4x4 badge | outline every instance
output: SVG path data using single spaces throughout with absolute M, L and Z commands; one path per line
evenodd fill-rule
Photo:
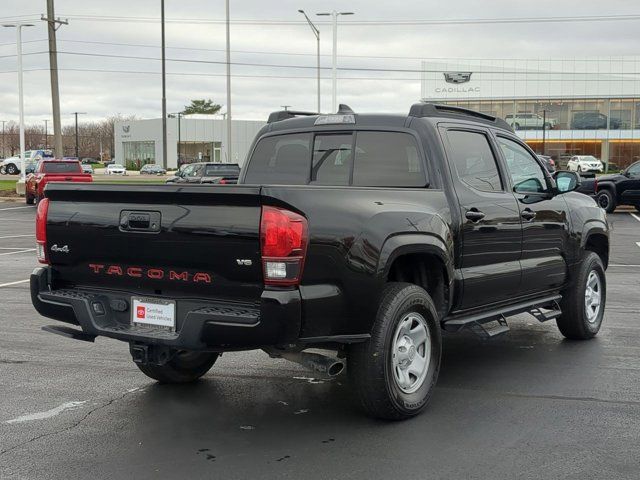
M 50 249 L 52 252 L 63 253 L 69 253 L 70 251 L 68 245 L 63 245 L 65 246 L 59 247 L 57 244 L 53 244 Z

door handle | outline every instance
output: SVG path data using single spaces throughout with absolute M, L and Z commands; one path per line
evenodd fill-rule
M 526 209 L 522 211 L 521 216 L 524 219 L 528 221 L 529 221 L 533 220 L 536 216 L 536 212 L 535 212 L 528 208 L 526 208 Z
M 473 222 L 477 222 L 481 220 L 485 217 L 485 214 L 475 208 L 472 208 L 465 213 L 465 217 L 469 220 Z

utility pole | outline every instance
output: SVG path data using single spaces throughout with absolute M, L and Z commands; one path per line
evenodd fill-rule
M 75 157 L 79 159 L 79 141 L 78 122 L 78 115 L 86 114 L 86 112 L 73 112 L 75 119 Z
M 44 120 L 45 126 L 45 139 L 44 146 L 45 150 L 48 149 L 48 120 L 46 119 Z
M 68 25 L 68 20 L 62 20 L 59 18 L 55 19 L 54 0 L 47 0 L 47 17 L 42 16 L 41 20 L 48 22 L 49 62 L 50 62 L 50 76 L 52 103 L 53 122 L 54 134 L 54 158 L 63 158 L 63 146 L 60 107 L 58 76 L 56 32 L 61 25 Z
M 545 146 L 546 136 L 546 128 L 547 130 L 546 121 L 546 109 L 544 109 L 543 112 L 543 123 L 542 142 L 542 155 L 545 155 L 545 150 L 546 144 Z
M 331 16 L 333 23 L 333 40 L 332 63 L 332 113 L 337 112 L 337 20 L 340 15 L 354 15 L 354 12 L 338 12 L 334 10 L 332 12 L 318 13 L 315 15 L 322 16 Z
M 227 107 L 226 117 L 227 135 L 227 144 L 226 148 L 227 154 L 227 163 L 233 162 L 232 155 L 232 147 L 231 143 L 232 139 L 231 122 L 232 118 L 231 111 L 231 78 L 230 33 L 230 13 L 229 0 L 225 0 L 226 14 L 226 85 Z
M 321 113 L 321 96 L 320 63 L 320 31 L 313 23 L 302 9 L 299 9 L 298 12 L 304 15 L 304 16 L 312 30 L 317 40 L 317 113 Z
M 162 167 L 167 169 L 167 127 L 166 118 L 167 114 L 166 109 L 166 84 L 165 53 L 165 15 L 164 0 L 161 0 L 161 45 L 162 91 L 162 122 L 163 146 Z

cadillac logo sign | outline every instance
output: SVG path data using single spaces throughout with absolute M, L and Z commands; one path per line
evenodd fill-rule
M 472 72 L 443 72 L 444 78 L 447 83 L 455 84 L 459 84 L 469 82 L 471 78 Z
M 123 124 L 122 129 L 124 133 L 129 133 L 130 129 L 130 126 L 128 125 L 124 125 Z

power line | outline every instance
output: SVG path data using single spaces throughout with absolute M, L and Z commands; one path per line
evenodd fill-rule
M 410 73 L 441 73 L 448 70 L 436 69 L 380 68 L 372 67 L 338 67 L 338 70 L 347 71 L 393 72 Z M 477 73 L 481 73 L 524 75 L 593 75 L 593 72 L 578 72 L 548 71 L 496 70 L 478 70 Z M 59 51 L 60 54 L 76 56 L 86 56 L 104 58 L 110 58 L 160 61 L 159 57 L 151 57 L 128 55 L 104 54 L 81 52 L 71 52 Z M 296 65 L 287 65 L 267 63 L 239 62 L 231 62 L 232 65 L 239 66 L 264 67 L 269 68 L 316 69 L 316 66 Z M 208 64 L 217 65 L 226 65 L 225 61 L 182 59 L 173 59 L 167 58 L 166 61 L 180 63 Z M 606 72 L 607 75 L 640 75 L 639 73 L 633 72 Z M 321 67 L 321 69 L 327 70 L 332 67 Z
M 400 20 L 359 20 L 343 21 L 344 26 L 391 26 L 414 25 L 457 25 L 480 24 L 511 24 L 534 23 L 564 23 L 587 22 L 626 21 L 640 20 L 640 14 L 618 14 L 615 15 L 552 16 L 536 17 L 475 18 L 414 20 L 416 19 Z M 156 23 L 160 20 L 155 17 L 131 16 L 83 15 L 66 15 L 62 15 L 74 20 L 85 21 L 138 23 Z M 258 25 L 262 26 L 271 25 L 277 26 L 288 25 L 297 26 L 306 25 L 305 21 L 292 20 L 264 19 L 235 19 L 230 22 L 236 25 Z M 175 18 L 164 20 L 168 23 L 197 24 L 225 24 L 225 19 L 187 18 Z M 318 22 L 319 24 L 327 25 L 331 22 Z

